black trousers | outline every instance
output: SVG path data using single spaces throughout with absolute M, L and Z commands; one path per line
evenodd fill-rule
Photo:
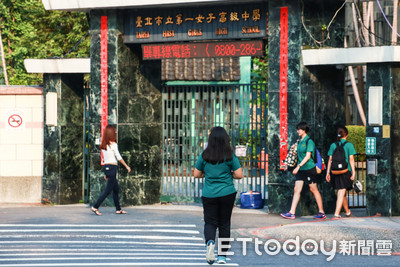
M 204 217 L 205 224 L 204 229 L 205 242 L 207 243 L 210 239 L 215 241 L 216 237 L 216 231 L 218 228 L 219 234 L 219 238 L 230 238 L 230 231 L 232 210 L 233 208 L 236 195 L 236 192 L 227 196 L 212 198 L 202 197 Z M 224 245 L 229 245 L 229 241 L 220 242 Z M 224 252 L 228 251 L 227 247 L 220 250 Z
M 112 190 L 113 194 L 113 197 L 114 203 L 116 207 L 116 210 L 121 210 L 118 194 L 119 192 L 119 187 L 118 182 L 116 177 L 117 173 L 118 166 L 117 165 L 113 165 L 109 164 L 111 165 L 104 165 L 104 174 L 105 174 L 107 178 L 107 182 L 105 190 L 102 192 L 97 201 L 93 206 L 94 208 L 98 209 L 99 207 L 105 199 L 111 192 Z

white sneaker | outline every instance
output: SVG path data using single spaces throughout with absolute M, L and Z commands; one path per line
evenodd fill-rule
M 206 250 L 206 259 L 208 263 L 208 264 L 212 265 L 213 264 L 215 260 L 215 256 L 214 252 L 215 242 L 213 240 L 209 240 L 207 243 Z

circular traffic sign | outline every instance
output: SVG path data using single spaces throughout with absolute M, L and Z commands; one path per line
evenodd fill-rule
M 20 126 L 21 126 L 23 121 L 21 116 L 17 114 L 14 114 L 10 116 L 8 120 L 8 123 L 11 127 L 16 128 Z

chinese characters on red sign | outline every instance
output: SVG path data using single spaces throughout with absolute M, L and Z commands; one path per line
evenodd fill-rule
M 288 141 L 288 134 L 287 99 L 287 80 L 288 58 L 288 7 L 282 7 L 281 10 L 280 27 L 281 25 L 280 34 L 280 78 L 279 87 L 280 95 L 279 93 L 280 105 L 279 109 L 280 119 L 280 164 L 282 170 L 283 168 L 283 160 L 285 160 L 287 155 Z
M 101 87 L 101 135 L 103 135 L 105 129 L 108 123 L 108 38 L 107 33 L 108 35 L 107 22 L 107 16 L 101 16 L 101 23 L 100 46 L 100 55 Z M 101 163 L 103 166 L 103 153 L 101 153 Z

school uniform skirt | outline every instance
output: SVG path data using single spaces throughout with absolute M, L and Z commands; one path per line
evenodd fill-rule
M 346 173 L 338 175 L 331 174 L 331 182 L 334 189 L 342 189 L 351 190 L 352 188 L 353 183 L 350 178 L 352 174 L 350 171 L 346 172 Z

